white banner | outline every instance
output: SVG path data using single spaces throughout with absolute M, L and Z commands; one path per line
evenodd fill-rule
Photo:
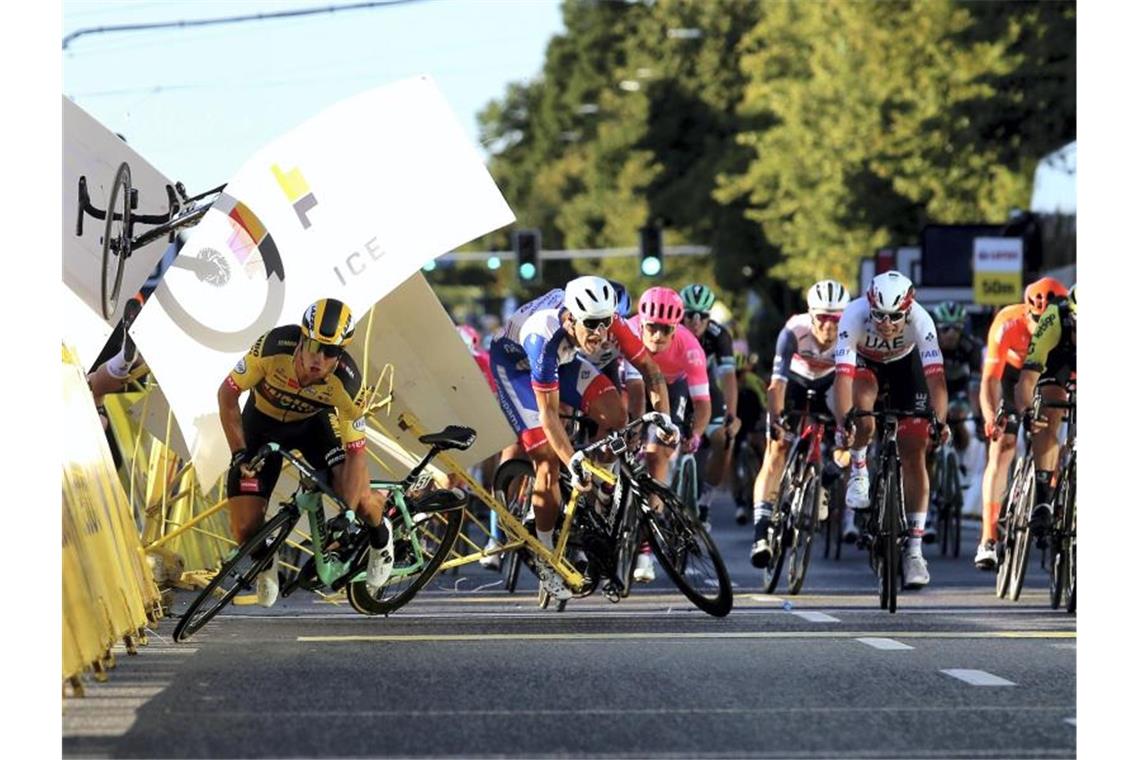
M 513 221 L 514 216 L 433 81 L 424 75 L 363 93 L 331 107 L 259 151 L 240 170 L 189 237 L 178 259 L 198 264 L 170 269 L 130 330 L 169 401 L 203 485 L 216 481 L 228 461 L 228 450 L 217 416 L 217 389 L 231 368 L 259 336 L 278 325 L 298 323 L 305 308 L 319 298 L 336 297 L 360 315 L 431 259 Z

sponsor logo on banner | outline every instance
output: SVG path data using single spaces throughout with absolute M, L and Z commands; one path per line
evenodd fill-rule
M 1022 290 L 1023 244 L 1021 238 L 975 238 L 974 243 L 973 271 L 974 302 L 983 305 L 1001 306 L 1018 301 Z
M 317 205 L 317 201 L 310 189 L 299 168 L 294 168 L 287 172 L 282 171 L 278 164 L 274 164 L 271 169 L 278 184 L 293 207 L 296 214 L 304 229 L 308 229 L 312 225 L 307 213 Z

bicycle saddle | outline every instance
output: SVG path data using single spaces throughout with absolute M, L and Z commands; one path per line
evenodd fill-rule
M 476 438 L 476 431 L 467 427 L 450 425 L 442 431 L 420 437 L 419 441 L 426 445 L 436 446 L 444 450 L 454 449 L 466 450 L 473 444 Z

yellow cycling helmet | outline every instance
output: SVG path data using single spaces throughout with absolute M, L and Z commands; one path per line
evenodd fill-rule
M 329 298 L 316 301 L 306 310 L 300 325 L 303 337 L 328 346 L 347 347 L 353 339 L 355 326 L 349 306 L 338 300 Z

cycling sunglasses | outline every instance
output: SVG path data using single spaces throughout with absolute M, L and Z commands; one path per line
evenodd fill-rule
M 648 322 L 644 324 L 645 328 L 654 333 L 659 333 L 667 335 L 674 333 L 675 325 Z
M 873 321 L 881 323 L 889 321 L 893 323 L 897 323 L 903 321 L 905 318 L 905 313 L 899 312 L 894 312 L 892 313 L 875 310 L 871 310 L 870 315 Z
M 842 315 L 834 314 L 825 314 L 813 314 L 812 316 L 815 321 L 822 323 L 838 324 Z
M 301 347 L 304 352 L 312 354 L 319 353 L 326 357 L 333 358 L 338 358 L 342 356 L 344 347 L 325 344 L 313 339 L 302 339 L 301 343 Z
M 694 311 L 685 311 L 683 316 L 687 319 L 691 319 L 695 317 L 698 317 L 703 320 L 707 319 L 711 316 L 709 312 Z
M 612 325 L 613 317 L 597 318 L 586 318 L 581 320 L 581 324 L 589 331 L 595 331 L 602 327 L 607 329 Z

